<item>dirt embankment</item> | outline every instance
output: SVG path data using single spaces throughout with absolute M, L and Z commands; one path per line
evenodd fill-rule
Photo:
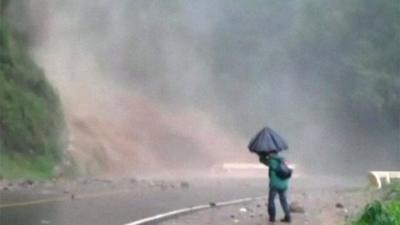
M 197 109 L 182 109 L 165 106 L 147 97 L 129 91 L 115 90 L 109 87 L 83 85 L 73 87 L 71 91 L 66 87 L 62 89 L 68 91 L 62 91 L 68 126 L 69 140 L 67 151 L 71 154 L 83 173 L 93 175 L 112 175 L 125 176 L 140 173 L 139 174 L 173 170 L 188 171 L 208 168 L 212 165 L 224 161 L 248 161 L 252 159 L 245 149 L 246 143 L 239 137 L 226 131 L 208 115 Z

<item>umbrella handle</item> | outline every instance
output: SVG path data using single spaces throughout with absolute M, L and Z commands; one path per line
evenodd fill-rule
M 265 165 L 268 166 L 268 159 L 264 158 L 266 157 L 261 157 L 260 155 L 259 160 L 260 162 Z

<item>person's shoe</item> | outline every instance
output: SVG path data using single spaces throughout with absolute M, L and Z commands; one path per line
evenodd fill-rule
M 291 222 L 291 218 L 289 217 L 285 217 L 279 221 L 286 223 L 290 223 Z
M 271 218 L 270 216 L 269 221 L 270 222 L 274 223 L 275 222 L 275 218 Z

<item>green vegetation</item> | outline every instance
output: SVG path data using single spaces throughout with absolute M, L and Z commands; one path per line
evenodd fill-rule
M 283 80 L 277 79 L 286 75 L 294 82 L 301 92 L 308 96 L 320 95 L 315 101 L 313 98 L 304 100 L 304 107 L 313 108 L 313 113 L 322 118 L 336 118 L 358 126 L 372 127 L 383 125 L 399 130 L 400 126 L 400 59 L 400 5 L 398 0 L 340 0 L 336 1 L 324 0 L 281 1 L 270 0 L 268 1 L 225 1 L 226 19 L 217 24 L 215 51 L 215 70 L 218 77 L 214 82 L 233 83 L 236 77 L 241 78 L 240 83 L 243 89 L 261 86 L 266 87 L 257 93 L 257 97 L 267 98 L 281 89 L 274 90 L 275 85 L 270 85 L 271 82 L 279 84 Z M 264 115 L 271 109 L 259 108 L 260 114 Z M 254 94 L 243 101 L 248 103 L 254 98 Z M 232 106 L 239 99 L 233 98 Z M 299 117 L 297 111 L 294 120 Z M 272 90 L 272 94 L 268 92 L 268 88 Z M 241 127 L 249 123 L 247 120 Z M 230 95 L 224 101 L 229 101 Z M 231 111 L 236 111 L 233 106 Z
M 300 68 L 310 76 L 325 77 L 332 84 L 337 84 L 341 89 L 336 88 L 336 94 L 345 99 L 345 107 L 354 110 L 358 108 L 365 114 L 370 113 L 383 116 L 391 124 L 398 128 L 400 127 L 400 56 L 399 52 L 400 40 L 400 3 L 396 0 L 383 0 L 379 1 L 369 0 L 341 0 L 337 1 L 319 0 L 307 0 L 302 8 L 304 12 L 301 18 L 295 45 L 295 55 L 302 55 L 303 57 L 294 59 Z
M 395 222 L 396 225 L 399 225 L 400 223 L 400 201 L 395 201 L 393 202 L 389 204 L 388 203 L 387 209 L 389 213 L 393 218 Z
M 59 100 L 55 92 L 48 83 L 42 71 L 32 60 L 22 42 L 18 40 L 19 34 L 10 27 L 4 14 L 4 7 L 6 7 L 8 1 L 0 0 L 0 4 L 2 8 L 0 18 L 0 158 L 0 176 L 8 178 L 18 178 L 22 177 L 41 178 L 52 176 L 53 167 L 60 162 L 62 158 L 61 133 L 63 125 L 63 118 Z
M 400 224 L 400 219 L 398 215 L 400 215 L 400 202 L 396 201 L 386 205 L 378 201 L 374 201 L 374 202 L 368 205 L 360 218 L 356 221 L 350 224 L 353 225 L 396 225 Z
M 390 187 L 383 201 L 375 201 L 367 205 L 360 217 L 356 220 L 350 223 L 350 225 L 400 225 L 400 184 L 395 184 Z

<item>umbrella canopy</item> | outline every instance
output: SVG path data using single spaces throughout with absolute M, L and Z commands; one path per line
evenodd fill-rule
M 248 147 L 251 152 L 258 153 L 267 153 L 273 151 L 277 151 L 277 152 L 288 149 L 288 145 L 286 141 L 279 135 L 269 127 L 265 127 L 260 131 L 257 134 L 250 142 L 248 146 Z

